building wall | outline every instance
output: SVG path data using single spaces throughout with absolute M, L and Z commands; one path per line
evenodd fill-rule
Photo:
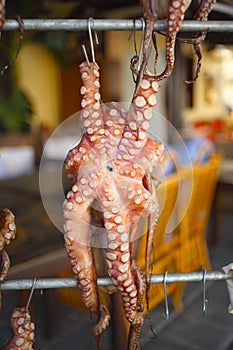
M 26 93 L 31 100 L 34 112 L 33 119 L 34 124 L 42 124 L 46 127 L 53 128 L 58 124 L 61 119 L 62 111 L 62 99 L 61 76 L 61 69 L 59 64 L 49 50 L 41 45 L 40 44 L 30 43 L 22 47 L 18 58 L 16 61 L 16 70 L 20 88 Z

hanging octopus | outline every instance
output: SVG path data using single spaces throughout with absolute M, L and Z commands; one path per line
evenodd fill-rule
M 166 51 L 166 66 L 163 72 L 153 77 L 156 81 L 160 81 L 168 77 L 172 72 L 174 66 L 175 56 L 174 52 L 175 48 L 176 37 L 184 17 L 185 12 L 189 6 L 192 0 L 171 0 L 167 1 L 153 0 L 140 0 L 144 9 L 145 28 L 144 35 L 143 58 L 138 72 L 135 66 L 137 59 L 133 58 L 131 64 L 131 69 L 137 76 L 137 81 L 136 90 L 144 73 L 147 64 L 150 44 L 152 39 L 156 50 L 156 58 L 157 56 L 157 51 L 155 39 L 153 32 L 154 24 L 157 19 L 167 18 Z M 202 57 L 201 48 L 201 44 L 205 39 L 206 33 L 195 33 L 192 40 L 195 53 L 198 59 L 197 67 L 195 76 L 192 82 L 196 80 L 200 73 Z M 195 20 L 204 21 L 208 19 L 208 16 L 216 0 L 201 0 L 199 8 L 194 18 Z
M 8 342 L 2 347 L 1 346 L 1 350 L 32 350 L 32 349 L 34 342 L 34 334 L 35 326 L 33 322 L 31 322 L 31 318 L 29 312 L 25 309 L 27 308 L 21 307 L 23 308 L 16 308 L 14 309 L 11 317 L 11 321 L 12 335 Z
M 100 304 L 98 295 L 96 271 L 91 246 L 91 241 L 89 229 L 91 205 L 95 199 L 98 201 L 103 217 L 107 240 L 106 255 L 109 276 L 122 295 L 124 313 L 132 328 L 128 349 L 135 349 L 140 329 L 143 323 L 143 318 L 138 311 L 140 307 L 144 290 L 143 276 L 131 255 L 131 243 L 135 238 L 135 228 L 140 218 L 152 214 L 156 218 L 158 214 L 158 205 L 156 197 L 153 192 L 149 175 L 153 169 L 163 157 L 163 145 L 148 137 L 149 122 L 152 116 L 151 107 L 156 104 L 155 94 L 158 90 L 158 84 L 148 77 L 143 79 L 128 111 L 125 111 L 118 103 L 102 104 L 100 95 L 99 68 L 96 62 L 85 62 L 80 65 L 80 69 L 83 85 L 81 89 L 82 99 L 83 135 L 79 144 L 68 153 L 66 161 L 66 169 L 69 179 L 73 182 L 73 186 L 67 195 L 67 199 L 64 203 L 65 231 L 65 243 L 74 274 L 77 279 L 83 302 L 92 313 L 97 315 L 98 320 L 93 330 L 93 334 L 98 343 L 98 348 L 102 349 L 100 335 L 109 323 L 110 316 L 106 306 Z
M 99 72 L 99 68 L 96 62 L 85 62 L 80 65 L 80 71 L 83 84 L 81 91 L 82 99 L 81 103 L 82 111 L 83 136 L 78 145 L 69 151 L 66 160 L 66 169 L 68 177 L 73 183 L 73 187 L 68 193 L 64 203 L 65 233 L 65 243 L 68 256 L 82 296 L 82 300 L 91 313 L 97 315 L 97 321 L 93 329 L 93 333 L 98 345 L 98 349 L 102 349 L 101 334 L 108 325 L 110 320 L 110 315 L 107 307 L 100 302 L 97 287 L 97 276 L 92 247 L 92 237 L 90 232 L 91 216 L 91 209 L 93 202 L 97 199 L 101 211 L 106 232 L 106 241 L 105 256 L 108 273 L 113 283 L 121 293 L 125 317 L 131 324 L 128 345 L 128 350 L 138 349 L 138 339 L 143 321 L 140 311 L 142 299 L 145 291 L 145 284 L 143 276 L 132 255 L 132 243 L 136 238 L 136 229 L 141 217 L 149 216 L 146 258 L 146 282 L 148 278 L 149 257 L 154 229 L 159 213 L 159 209 L 154 184 L 151 175 L 152 170 L 161 160 L 163 156 L 163 145 L 147 136 L 152 114 L 151 107 L 156 105 L 156 94 L 159 87 L 158 82 L 171 74 L 174 64 L 174 48 L 177 32 L 184 17 L 185 7 L 185 0 L 170 0 L 168 8 L 168 27 L 166 51 L 167 64 L 165 70 L 157 76 L 153 76 L 146 71 L 150 42 L 152 37 L 154 22 L 158 17 L 149 0 L 142 0 L 146 25 L 144 37 L 142 62 L 139 69 L 135 69 L 135 65 L 138 61 L 138 57 L 131 62 L 131 70 L 137 75 L 136 86 L 131 105 L 128 111 L 124 110 L 121 105 L 114 103 L 105 104 L 101 103 Z M 207 13 L 213 1 L 207 0 L 208 7 L 202 5 L 198 18 L 208 18 L 202 14 Z
M 5 244 L 9 244 L 11 240 L 15 238 L 16 231 L 15 218 L 13 214 L 8 208 L 3 208 L 5 209 L 0 210 L 0 255 L 1 253 L 0 260 L 1 264 L 0 275 L 0 283 L 4 282 L 4 281 L 7 277 L 10 267 L 10 260 L 8 255 L 6 251 L 3 249 Z M 0 309 L 2 304 L 1 293 L 0 294 Z
M 1 0 L 0 3 L 0 31 L 2 31 L 3 26 L 5 22 L 5 0 Z
M 6 278 L 7 277 L 10 266 L 10 260 L 5 250 L 3 249 L 5 244 L 9 244 L 11 240 L 15 238 L 16 231 L 15 218 L 13 214 L 8 208 L 5 208 L 0 211 L 0 245 L 1 261 L 0 282 L 3 282 Z
M 19 54 L 21 47 L 23 39 L 24 33 L 24 26 L 22 18 L 18 15 L 14 15 L 12 16 L 8 16 L 7 18 L 16 20 L 18 22 L 20 34 L 19 43 L 14 56 L 10 61 L 10 62 L 5 65 L 0 71 L 0 75 L 2 76 L 8 68 L 12 66 L 17 58 Z M 0 36 L 1 38 L 2 31 L 6 18 L 6 12 L 5 6 L 6 0 L 0 0 Z

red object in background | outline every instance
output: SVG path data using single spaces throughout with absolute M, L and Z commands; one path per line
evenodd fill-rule
M 195 122 L 191 125 L 199 131 L 201 135 L 206 137 L 213 141 L 215 141 L 220 138 L 227 140 L 228 139 L 229 141 L 229 132 L 227 129 L 226 123 L 224 120 L 220 119 L 213 119 L 215 120 L 205 121 L 201 121 Z

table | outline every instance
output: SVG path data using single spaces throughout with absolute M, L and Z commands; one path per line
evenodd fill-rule
M 0 208 L 8 207 L 16 216 L 17 231 L 15 240 L 11 242 L 9 246 L 5 247 L 11 260 L 11 267 L 9 275 L 10 278 L 52 277 L 61 269 L 70 266 L 64 246 L 63 235 L 54 225 L 50 220 L 43 206 L 40 195 L 39 182 L 39 175 L 37 170 L 32 174 L 18 178 L 0 181 Z

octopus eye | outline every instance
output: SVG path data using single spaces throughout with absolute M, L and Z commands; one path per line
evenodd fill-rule
M 112 166 L 108 165 L 107 164 L 107 169 L 111 172 L 115 171 L 114 170 Z

